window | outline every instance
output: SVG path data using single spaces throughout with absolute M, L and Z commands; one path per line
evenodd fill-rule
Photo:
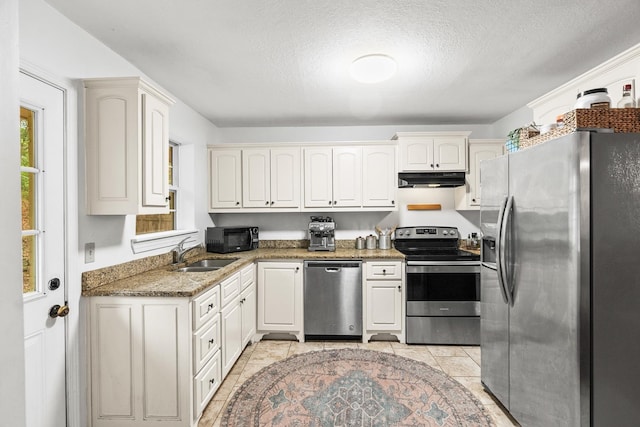
M 21 106 L 20 111 L 20 132 L 21 172 L 22 226 L 22 255 L 23 277 L 23 293 L 29 293 L 37 291 L 37 261 L 39 237 L 37 210 L 37 191 L 40 172 L 36 164 L 35 123 L 35 112 Z
M 169 213 L 165 214 L 137 215 L 136 220 L 136 235 L 140 235 L 159 232 L 177 230 L 176 215 L 176 209 L 178 201 L 178 145 L 170 141 L 169 147 L 168 158 L 169 166 L 168 164 L 169 204 Z

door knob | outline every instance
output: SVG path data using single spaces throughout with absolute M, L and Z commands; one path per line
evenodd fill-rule
M 66 304 L 61 306 L 56 304 L 50 308 L 49 315 L 52 318 L 60 317 L 64 317 L 68 315 L 70 310 L 68 306 Z

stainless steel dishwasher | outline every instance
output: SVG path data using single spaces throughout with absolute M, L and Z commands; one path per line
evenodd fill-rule
M 362 261 L 304 261 L 304 327 L 305 339 L 341 338 L 343 339 L 362 337 Z

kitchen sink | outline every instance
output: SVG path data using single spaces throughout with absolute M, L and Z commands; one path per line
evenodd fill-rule
M 174 271 L 179 272 L 208 272 L 218 270 L 222 267 L 212 267 L 192 266 L 188 266 L 186 267 L 179 268 Z
M 231 259 L 204 259 L 187 265 L 187 268 L 193 267 L 216 268 L 214 269 L 221 268 L 232 263 L 238 259 L 236 257 Z
M 208 272 L 217 270 L 222 268 L 232 263 L 238 259 L 234 258 L 232 259 L 207 259 L 201 260 L 187 265 L 187 266 L 174 270 L 177 272 Z

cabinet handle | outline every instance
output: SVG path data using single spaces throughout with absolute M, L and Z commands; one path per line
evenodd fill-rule
M 209 303 L 211 304 L 208 304 L 208 311 L 212 310 L 214 308 L 214 304 L 213 303 Z
M 209 384 L 213 385 L 215 382 L 215 378 L 214 380 L 213 378 L 209 380 Z
M 213 338 L 209 340 L 209 344 L 212 345 L 214 344 L 214 339 Z

